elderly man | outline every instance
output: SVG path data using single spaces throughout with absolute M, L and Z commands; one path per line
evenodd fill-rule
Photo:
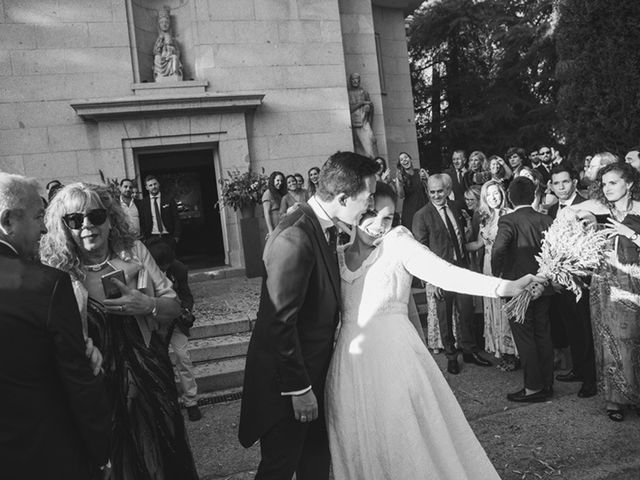
M 452 181 L 448 174 L 436 174 L 428 178 L 428 192 L 431 202 L 416 212 L 413 219 L 412 232 L 416 239 L 431 249 L 436 255 L 449 262 L 465 268 L 470 266 L 465 248 L 464 223 L 460 210 L 448 198 L 452 188 Z M 491 366 L 490 362 L 480 356 L 475 333 L 472 296 L 444 291 L 434 286 L 441 338 L 448 360 L 448 373 L 459 374 L 459 368 L 453 332 L 453 305 L 456 304 L 460 318 L 460 338 L 458 343 L 462 346 L 464 362 L 484 366 Z
M 68 274 L 29 259 L 37 256 L 41 234 L 46 232 L 43 221 L 44 210 L 36 182 L 20 176 L 0 173 L 0 391 L 0 470 L 4 480 L 34 480 L 38 479 L 85 480 L 93 477 L 107 463 L 110 427 L 110 412 L 101 375 L 95 375 L 86 356 L 91 347 L 85 345 L 80 316 Z
M 585 172 L 585 176 L 590 182 L 594 182 L 600 169 L 607 165 L 615 163 L 619 161 L 617 156 L 609 152 L 601 152 L 594 155 L 591 160 L 588 167 Z

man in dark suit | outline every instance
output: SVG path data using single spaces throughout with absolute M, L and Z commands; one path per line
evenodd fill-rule
M 464 150 L 454 150 L 452 157 L 451 167 L 442 171 L 452 179 L 452 188 L 453 200 L 459 210 L 465 209 L 464 194 L 468 186 L 466 180 L 466 175 L 467 171 L 466 164 L 467 162 Z
M 88 360 L 79 311 L 68 274 L 29 260 L 37 255 L 40 235 L 46 231 L 43 221 L 44 210 L 36 182 L 16 175 L 0 173 L 0 392 L 0 476 L 6 480 L 86 480 L 93 477 L 108 460 L 110 429 L 110 412 L 101 374 L 95 375 Z
M 451 191 L 451 178 L 446 174 L 436 174 L 428 178 L 429 203 L 415 213 L 413 220 L 412 231 L 415 238 L 428 247 L 439 257 L 449 262 L 465 268 L 470 268 L 465 245 L 464 221 L 459 209 L 448 198 Z M 453 328 L 453 307 L 455 302 L 459 313 L 461 337 L 458 343 L 462 346 L 464 362 L 484 366 L 491 366 L 490 362 L 479 355 L 479 348 L 476 341 L 472 296 L 445 291 L 436 287 L 435 292 L 441 338 L 448 360 L 447 370 L 453 374 L 459 373 Z
M 561 322 L 565 328 L 571 352 L 572 364 L 572 370 L 564 374 L 557 375 L 556 380 L 566 382 L 584 382 L 578 394 L 579 397 L 586 398 L 593 396 L 597 393 L 595 359 L 589 302 L 589 291 L 586 287 L 582 292 L 581 299 L 577 302 L 574 294 L 566 290 L 553 297 L 551 308 L 551 315 L 552 321 Z M 567 206 L 578 205 L 586 200 L 577 190 L 578 179 L 576 173 L 562 164 L 553 167 L 549 186 L 558 199 L 558 203 L 549 208 L 548 214 L 555 219 L 558 213 Z
M 324 385 L 331 357 L 335 331 L 338 321 L 340 301 L 340 282 L 335 249 L 337 234 L 335 221 L 354 224 L 361 213 L 372 206 L 377 165 L 373 160 L 351 152 L 337 152 L 322 167 L 316 195 L 283 218 L 268 239 L 263 255 L 264 273 L 260 304 L 247 355 L 239 434 L 240 443 L 247 448 L 260 439 L 261 445 L 261 459 L 256 479 L 290 479 L 295 471 L 299 480 L 324 480 L 328 478 L 330 460 L 324 414 Z
M 160 238 L 166 242 L 175 251 L 181 235 L 181 225 L 178 212 L 177 205 L 174 199 L 163 197 L 160 191 L 160 183 L 156 177 L 152 175 L 148 175 L 144 181 L 146 190 L 150 194 L 140 202 L 140 222 L 142 237 L 146 241 L 156 238 Z
M 140 219 L 140 207 L 141 209 L 140 201 L 133 194 L 134 181 L 130 179 L 125 178 L 120 181 L 120 202 L 123 209 L 128 218 L 130 226 L 137 238 L 141 238 Z
M 511 281 L 529 273 L 536 274 L 539 266 L 534 256 L 540 252 L 543 232 L 549 228 L 552 222 L 550 217 L 535 211 L 531 206 L 535 195 L 535 186 L 532 181 L 525 177 L 516 177 L 509 186 L 509 197 L 514 207 L 514 212 L 500 217 L 498 225 L 498 229 L 492 252 L 492 270 L 495 275 Z M 524 373 L 524 388 L 506 396 L 509 400 L 517 402 L 543 402 L 551 395 L 553 379 L 553 349 L 549 319 L 550 295 L 544 295 L 539 298 L 532 300 L 525 314 L 524 323 L 518 323 L 511 317 L 510 323 L 515 342 L 522 361 Z
M 539 156 L 541 163 L 535 169 L 542 175 L 543 179 L 543 185 L 547 185 L 550 180 L 551 176 L 551 170 L 553 166 L 553 158 L 551 148 L 546 146 L 541 146 L 539 150 Z

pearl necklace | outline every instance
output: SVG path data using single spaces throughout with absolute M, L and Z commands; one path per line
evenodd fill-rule
M 108 264 L 109 260 L 109 256 L 107 256 L 107 258 L 102 262 L 97 264 L 91 265 L 83 265 L 83 269 L 84 267 L 85 269 L 93 272 L 97 272 L 101 270 Z

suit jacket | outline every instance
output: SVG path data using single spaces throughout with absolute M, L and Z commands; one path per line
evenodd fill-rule
M 43 478 L 61 480 L 87 480 L 96 468 L 107 463 L 111 426 L 111 414 L 102 375 L 94 376 L 87 358 L 79 311 L 68 274 L 53 268 L 22 259 L 4 244 L 0 244 L 0 392 L 0 453 L 1 477 L 6 480 L 34 480 Z
M 460 182 L 458 179 L 455 168 L 451 167 L 443 171 L 443 172 L 451 177 L 452 181 L 452 191 L 454 195 L 454 200 L 456 205 L 461 209 L 465 207 L 464 194 L 468 187 L 467 180 L 466 182 L 467 174 L 466 176 L 467 171 L 465 171 L 461 177 Z
M 416 212 L 413 218 L 412 233 L 417 240 L 428 247 L 434 253 L 441 258 L 451 263 L 454 263 L 454 247 L 446 225 L 439 213 L 437 207 L 430 202 L 422 208 Z M 465 222 L 459 210 L 452 201 L 447 201 L 447 206 L 452 212 L 456 220 L 457 226 L 462 238 L 460 246 L 464 258 L 457 262 L 457 265 L 468 266 L 467 253 L 465 249 Z
M 543 232 L 549 228 L 553 221 L 549 216 L 536 211 L 531 207 L 527 205 L 499 218 L 498 229 L 492 250 L 492 256 L 491 263 L 493 275 L 499 277 L 510 280 L 515 280 L 526 274 L 537 272 L 539 267 L 538 263 L 534 256 L 540 253 Z
M 267 241 L 263 255 L 264 272 L 259 310 L 247 354 L 240 420 L 239 437 L 241 444 L 246 447 L 251 445 L 274 425 L 287 416 L 293 415 L 291 398 L 280 393 L 300 391 L 311 385 L 323 416 L 324 385 L 331 357 L 335 332 L 339 318 L 340 284 L 337 260 L 330 248 L 316 216 L 308 204 L 300 204 L 298 209 L 283 217 Z
M 538 166 L 534 168 L 542 175 L 543 179 L 543 190 L 546 189 L 548 183 L 551 179 L 551 177 L 550 170 L 547 170 L 543 164 L 541 164 Z
M 551 218 L 555 219 L 557 215 L 559 208 L 559 203 L 557 203 L 553 205 L 548 209 L 548 214 Z M 587 199 L 580 194 L 580 193 L 576 191 L 576 195 L 571 203 L 571 205 L 576 205 L 583 202 Z
M 162 205 L 160 206 L 162 222 L 164 226 L 172 237 L 176 238 L 180 238 L 181 234 L 181 225 L 176 203 L 174 199 L 161 195 L 161 201 Z M 153 221 L 151 200 L 151 196 L 146 196 L 138 205 L 139 210 L 141 234 L 144 239 L 148 239 L 151 235 L 153 227 Z

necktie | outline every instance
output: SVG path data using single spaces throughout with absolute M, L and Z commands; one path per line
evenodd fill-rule
M 158 201 L 158 197 L 153 197 L 154 203 L 154 207 L 156 219 L 156 226 L 158 230 L 159 234 L 163 234 L 164 230 Z
M 456 261 L 460 263 L 463 261 L 463 258 L 458 238 L 453 225 L 447 213 L 447 209 L 446 205 L 442 207 L 442 211 L 444 215 L 446 226 L 450 236 L 453 246 L 456 257 Z
M 562 210 L 566 205 L 567 204 L 561 203 L 559 203 L 559 210 Z
M 338 231 L 336 227 L 332 226 L 328 228 L 327 227 L 326 232 L 328 236 L 328 244 L 330 249 L 333 254 L 336 254 L 337 250 Z

